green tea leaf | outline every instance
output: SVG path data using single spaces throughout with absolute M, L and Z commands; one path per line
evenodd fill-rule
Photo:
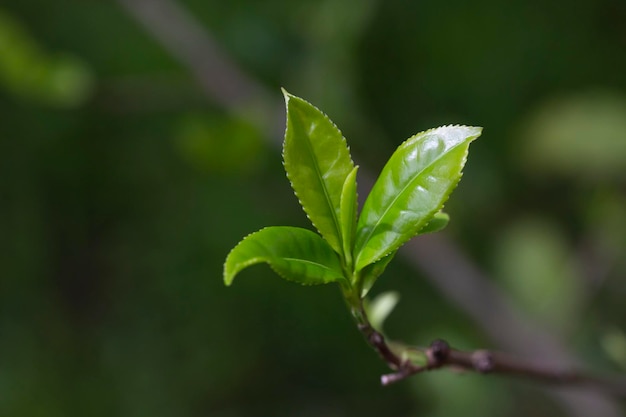
M 443 212 L 437 212 L 423 228 L 419 230 L 418 235 L 433 233 L 443 230 L 449 222 L 449 215 Z
M 352 269 L 352 251 L 356 226 L 357 197 L 356 176 L 359 167 L 355 167 L 350 173 L 346 179 L 342 190 L 340 204 L 340 222 L 342 235 L 343 253 L 347 268 L 350 270 Z
M 322 238 L 314 232 L 301 228 L 282 226 L 265 228 L 244 238 L 228 255 L 224 267 L 224 281 L 227 286 L 231 284 L 235 277 L 241 270 L 258 263 L 268 263 L 273 270 L 285 279 L 305 285 L 323 284 L 345 280 L 338 256 Z
M 342 253 L 342 229 L 340 221 L 340 204 L 343 187 L 347 177 L 354 168 L 346 142 L 339 130 L 325 114 L 304 100 L 284 91 L 287 109 L 287 124 L 283 152 L 285 170 L 297 197 L 312 223 L 337 253 Z
M 357 276 L 360 277 L 361 285 L 361 297 L 365 297 L 369 291 L 372 287 L 378 277 L 383 273 L 390 262 L 395 256 L 396 250 L 375 262 L 364 267 Z
M 482 128 L 462 126 L 445 126 L 419 133 L 401 144 L 383 169 L 364 205 L 357 227 L 355 243 L 355 269 L 358 271 L 398 248 L 409 239 L 417 234 L 443 205 L 460 179 L 467 155 L 470 142 L 480 136 Z

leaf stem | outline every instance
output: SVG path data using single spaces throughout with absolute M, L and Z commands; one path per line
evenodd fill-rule
M 388 364 L 391 369 L 400 371 L 408 366 L 414 366 L 409 362 L 403 361 L 390 347 L 386 342 L 384 336 L 371 325 L 363 304 L 363 300 L 358 295 L 359 291 L 355 291 L 355 295 L 349 303 L 352 315 L 356 322 L 358 328 L 364 336 L 367 341 L 377 352 L 382 359 Z

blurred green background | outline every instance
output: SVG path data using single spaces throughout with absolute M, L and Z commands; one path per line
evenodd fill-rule
M 472 146 L 464 178 L 446 207 L 452 220 L 442 236 L 505 295 L 506 305 L 542 332 L 556 338 L 582 365 L 602 371 L 626 371 L 626 4 L 623 0 L 440 1 L 361 0 L 309 1 L 198 0 L 4 0 L 0 6 L 0 416 L 209 416 L 214 417 L 281 416 L 576 416 L 565 400 L 539 385 L 503 378 L 440 372 L 420 375 L 392 387 L 380 388 L 377 378 L 387 370 L 355 329 L 336 286 L 302 288 L 280 280 L 264 265 L 245 271 L 231 289 L 222 285 L 222 265 L 227 252 L 244 236 L 267 225 L 309 226 L 283 174 L 279 147 L 283 122 L 280 86 L 322 108 L 340 126 L 364 172 L 377 173 L 398 144 L 417 131 L 443 124 L 458 123 L 484 126 L 484 136 Z M 398 257 L 372 291 L 398 290 L 402 299 L 385 326 L 392 337 L 423 345 L 441 336 L 460 348 L 503 348 L 482 324 L 440 291 L 435 277 Z M 234 73 L 211 54 L 215 44 L 256 87 L 239 98 Z M 621 415 L 625 402 L 607 397 L 614 414 L 595 412 L 593 403 L 577 415 Z M 202 84 L 203 78 L 228 90 L 221 97 Z M 165 25 L 145 26 L 156 15 Z M 178 36 L 178 47 L 166 46 Z

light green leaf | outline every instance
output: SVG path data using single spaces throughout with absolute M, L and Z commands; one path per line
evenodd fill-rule
M 301 228 L 282 226 L 265 228 L 244 238 L 228 255 L 224 267 L 224 283 L 229 286 L 240 271 L 252 265 L 259 263 L 268 263 L 274 271 L 284 278 L 305 285 L 323 284 L 345 280 L 338 256 L 326 242 L 314 232 Z
M 339 130 L 327 116 L 307 102 L 284 91 L 287 109 L 287 124 L 283 152 L 285 170 L 297 197 L 312 223 L 337 253 L 342 253 L 342 229 L 340 221 L 340 204 L 343 187 L 347 177 L 354 168 L 346 142 Z
M 340 203 L 340 220 L 342 236 L 343 252 L 347 268 L 350 270 L 352 269 L 352 251 L 356 226 L 357 197 L 356 176 L 359 167 L 355 167 L 347 177 L 343 186 Z
M 378 277 L 383 273 L 390 262 L 395 256 L 396 250 L 375 262 L 364 267 L 357 275 L 357 277 L 360 277 L 361 285 L 361 297 L 365 297 L 369 291 L 372 287 Z
M 417 234 L 443 205 L 460 179 L 467 155 L 470 142 L 480 136 L 482 128 L 462 126 L 445 126 L 419 133 L 401 144 L 383 169 L 365 203 L 358 222 L 355 243 L 355 270 L 360 270 L 398 248 L 409 239 Z
M 424 234 L 433 233 L 443 230 L 448 224 L 450 219 L 448 214 L 443 212 L 437 212 L 423 228 L 419 230 L 418 234 L 420 235 Z
M 382 333 L 384 322 L 396 306 L 399 300 L 399 294 L 394 291 L 387 291 L 389 292 L 384 292 L 378 295 L 367 304 L 368 317 L 373 328 Z

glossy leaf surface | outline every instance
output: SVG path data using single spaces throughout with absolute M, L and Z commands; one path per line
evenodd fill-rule
M 327 116 L 307 102 L 284 91 L 287 109 L 287 124 L 283 152 L 285 170 L 297 197 L 312 223 L 337 253 L 342 253 L 342 228 L 340 222 L 340 209 L 341 195 L 346 178 L 354 168 L 346 142 L 339 130 Z
M 445 126 L 419 133 L 400 145 L 383 169 L 365 203 L 358 223 L 355 244 L 355 264 L 357 271 L 397 249 L 404 243 L 419 232 L 442 206 L 460 179 L 463 167 L 467 156 L 469 144 L 481 134 L 481 127 Z
M 224 283 L 229 286 L 240 271 L 252 265 L 260 263 L 266 263 L 283 278 L 305 285 L 322 284 L 344 280 L 340 262 L 338 256 L 326 242 L 317 234 L 309 230 L 293 227 L 280 226 L 265 228 L 244 238 L 228 255 L 224 267 Z

